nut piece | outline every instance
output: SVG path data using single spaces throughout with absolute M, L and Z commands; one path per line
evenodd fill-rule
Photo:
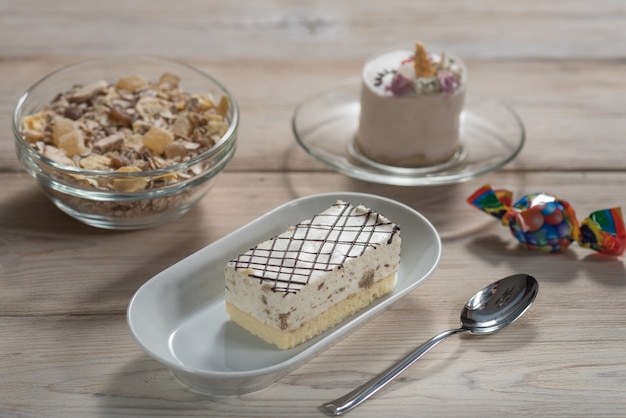
M 181 113 L 176 119 L 172 127 L 172 131 L 175 136 L 178 136 L 183 138 L 188 139 L 192 131 L 193 126 L 191 122 L 187 116 Z
M 166 158 L 173 160 L 182 161 L 187 154 L 187 150 L 183 144 L 178 142 L 171 142 L 165 146 L 164 151 Z
M 113 106 L 108 115 L 110 119 L 118 123 L 123 126 L 131 126 L 133 122 L 133 118 L 125 109 L 120 106 Z
M 64 151 L 53 146 L 48 145 L 44 149 L 44 153 L 43 151 L 44 156 L 58 163 L 65 165 L 71 166 L 75 166 L 74 161 L 67 157 Z
M 173 74 L 169 73 L 163 73 L 160 78 L 158 82 L 159 86 L 165 89 L 173 89 L 178 87 L 180 81 L 179 77 Z
M 67 96 L 68 101 L 71 103 L 82 103 L 87 101 L 91 99 L 96 95 L 104 93 L 109 84 L 103 80 L 101 80 L 96 82 L 80 88 Z
M 121 148 L 124 141 L 124 135 L 119 132 L 114 134 L 113 134 L 98 140 L 94 144 L 94 148 L 98 149 L 102 151 L 106 152 L 114 150 L 117 150 Z
M 23 129 L 22 134 L 27 143 L 33 144 L 44 140 L 44 135 L 41 131 L 31 130 Z

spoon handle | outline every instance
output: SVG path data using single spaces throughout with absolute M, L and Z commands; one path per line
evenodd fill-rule
M 460 328 L 441 333 L 424 343 L 404 358 L 380 374 L 343 396 L 335 400 L 323 404 L 320 409 L 332 416 L 339 416 L 349 411 L 359 405 L 381 389 L 420 358 L 444 339 L 457 333 L 466 331 L 466 329 Z

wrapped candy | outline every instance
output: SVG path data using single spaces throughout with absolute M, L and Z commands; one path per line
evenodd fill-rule
M 493 190 L 488 184 L 479 189 L 467 199 L 468 203 L 501 220 L 504 225 L 509 227 L 513 235 L 526 248 L 556 253 L 565 251 L 574 240 L 582 247 L 589 248 L 606 255 L 622 255 L 626 246 L 626 232 L 620 207 L 595 211 L 578 223 L 575 212 L 568 202 L 556 196 L 544 193 L 528 194 L 512 205 L 512 192 L 507 190 Z

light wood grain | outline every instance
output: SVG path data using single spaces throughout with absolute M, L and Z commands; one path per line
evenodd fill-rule
M 0 213 L 0 417 L 195 417 L 322 417 L 316 407 L 363 382 L 436 333 L 457 326 L 459 311 L 469 296 L 488 282 L 517 271 L 537 276 L 541 290 L 534 306 L 517 324 L 489 337 L 460 336 L 449 338 L 351 416 L 374 417 L 626 416 L 626 333 L 626 270 L 622 258 L 601 257 L 574 244 L 565 254 L 553 255 L 521 250 L 504 226 L 466 204 L 465 199 L 484 182 L 513 190 L 516 196 L 539 191 L 553 192 L 569 200 L 581 218 L 596 209 L 626 205 L 626 98 L 626 47 L 626 9 L 622 1 L 475 1 L 393 0 L 384 2 L 271 0 L 235 2 L 188 0 L 177 3 L 141 0 L 84 3 L 76 0 L 0 0 Z M 299 197 L 331 191 L 355 191 L 386 196 L 414 207 L 432 221 L 442 237 L 443 255 L 437 271 L 423 285 L 365 326 L 269 387 L 257 393 L 233 397 L 211 397 L 192 392 L 140 349 L 128 330 L 125 314 L 130 298 L 139 287 L 157 273 L 279 205 Z M 214 75 L 230 89 L 239 103 L 242 116 L 237 154 L 208 196 L 181 219 L 158 228 L 129 232 L 103 231 L 83 225 L 57 210 L 43 195 L 15 158 L 10 118 L 17 99 L 31 84 L 51 71 L 84 58 L 111 54 L 150 54 L 179 59 Z M 365 59 L 375 50 L 418 39 L 464 56 L 470 70 L 471 93 L 501 99 L 513 106 L 525 123 L 527 141 L 519 157 L 499 171 L 461 184 L 433 187 L 395 187 L 362 182 L 336 173 L 304 152 L 294 140 L 290 124 L 297 103 L 335 83 L 357 76 Z
M 626 84 L 623 79 L 626 63 L 621 61 L 550 60 L 540 61 L 490 60 L 468 60 L 471 81 L 470 94 L 502 101 L 509 104 L 523 120 L 527 141 L 520 157 L 503 170 L 620 170 L 625 167 L 626 143 L 623 139 L 626 131 Z M 240 107 L 241 119 L 237 155 L 227 170 L 247 171 L 306 170 L 330 170 L 306 154 L 295 142 L 291 126 L 294 110 L 300 102 L 313 95 L 359 75 L 361 60 L 344 60 L 337 62 L 328 59 L 278 60 L 246 59 L 188 59 L 184 61 L 212 74 L 229 87 Z M 0 77 L 7 80 L 14 75 L 16 65 L 21 69 L 20 83 L 8 83 L 0 86 L 0 125 L 4 133 L 0 145 L 0 169 L 20 170 L 20 166 L 14 155 L 10 120 L 17 98 L 34 82 L 56 68 L 73 63 L 75 59 L 46 58 L 0 61 Z

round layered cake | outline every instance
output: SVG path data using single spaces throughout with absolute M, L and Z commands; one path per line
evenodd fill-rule
M 462 60 L 448 54 L 427 52 L 421 43 L 417 43 L 415 50 L 395 50 L 378 55 L 366 63 L 362 71 L 361 110 L 358 130 L 355 143 L 357 150 L 366 157 L 381 164 L 403 167 L 426 167 L 444 163 L 452 158 L 459 149 L 460 121 L 467 85 L 467 72 Z

